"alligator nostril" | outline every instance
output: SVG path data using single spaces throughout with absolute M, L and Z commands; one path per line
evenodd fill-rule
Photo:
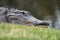
M 49 24 L 50 23 L 42 22 L 44 23 L 39 23 L 39 25 L 48 26 Z

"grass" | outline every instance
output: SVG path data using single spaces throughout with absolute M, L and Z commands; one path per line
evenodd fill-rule
M 27 27 L 29 26 L 26 26 L 14 24 L 1 23 L 0 26 L 0 40 L 60 40 L 60 30 L 56 30 L 47 28 L 43 28 L 31 26 Z M 41 25 L 41 27 L 42 27 L 42 26 Z

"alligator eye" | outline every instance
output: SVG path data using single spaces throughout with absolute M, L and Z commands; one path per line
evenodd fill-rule
M 22 14 L 25 14 L 23 11 Z
M 29 16 L 24 12 L 21 13 L 25 16 Z

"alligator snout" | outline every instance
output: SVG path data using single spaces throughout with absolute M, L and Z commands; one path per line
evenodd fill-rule
M 41 20 L 38 19 L 32 16 L 33 17 L 29 17 L 28 19 L 28 23 L 29 22 L 36 26 L 41 26 L 39 25 L 45 26 L 49 26 L 49 23 L 47 21 Z

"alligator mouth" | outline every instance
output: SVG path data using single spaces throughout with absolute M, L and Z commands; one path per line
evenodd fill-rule
M 45 26 L 49 26 L 49 23 L 43 22 L 45 23 L 40 23 L 39 25 Z
M 49 23 L 44 22 L 44 23 L 35 24 L 35 26 L 49 26 Z

